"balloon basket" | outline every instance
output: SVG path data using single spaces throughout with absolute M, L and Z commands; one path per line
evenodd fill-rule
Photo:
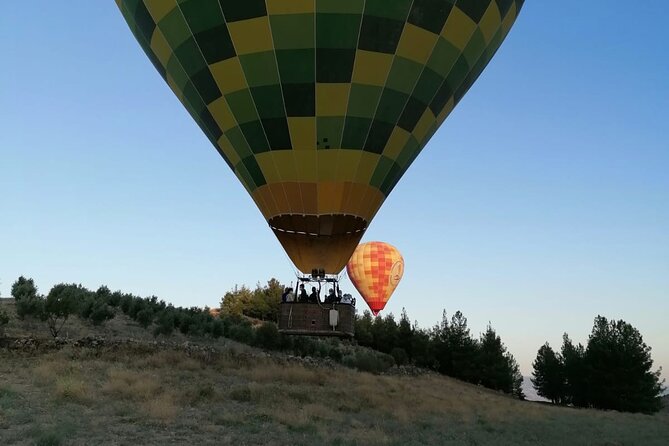
M 353 337 L 355 332 L 355 307 L 350 304 L 335 303 L 331 304 L 305 303 L 298 302 L 294 303 L 282 303 L 280 309 L 279 332 L 283 334 L 293 335 L 316 336 Z

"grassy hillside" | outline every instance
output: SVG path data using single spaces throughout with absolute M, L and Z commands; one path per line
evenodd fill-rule
M 33 349 L 0 348 L 0 444 L 148 444 L 312 445 L 317 444 L 352 445 L 441 445 L 519 445 L 523 444 L 554 445 L 664 445 L 669 444 L 669 413 L 652 416 L 558 408 L 543 404 L 517 401 L 506 396 L 442 376 L 427 374 L 415 377 L 377 376 L 331 365 L 311 365 L 280 355 L 272 355 L 222 339 L 200 348 L 151 343 L 143 330 L 120 315 L 99 331 L 75 321 L 68 328 L 70 336 L 83 336 L 93 332 L 118 339 L 128 334 L 141 342 L 109 342 L 95 348 L 67 345 L 58 349 L 45 342 Z M 25 335 L 32 326 L 13 320 L 7 333 L 12 336 Z

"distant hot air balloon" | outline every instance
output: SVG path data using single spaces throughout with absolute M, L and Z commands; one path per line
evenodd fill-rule
M 411 163 L 485 68 L 509 32 L 525 0 L 115 0 L 134 35 L 158 71 L 248 191 L 294 264 L 304 273 L 319 269 L 334 275 L 342 270 L 375 214 Z
M 404 270 L 404 261 L 399 251 L 393 246 L 383 242 L 369 242 L 358 245 L 347 265 L 347 273 L 352 282 L 366 302 L 375 316 L 383 309 L 402 278 Z

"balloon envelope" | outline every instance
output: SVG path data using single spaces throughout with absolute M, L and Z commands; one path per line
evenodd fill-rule
M 304 272 L 322 268 L 328 273 L 338 273 L 345 265 L 375 214 L 409 166 L 486 66 L 510 30 L 524 2 L 520 0 L 116 0 L 130 28 L 152 63 L 248 191 L 295 265 Z
M 404 261 L 399 251 L 393 246 L 383 242 L 369 242 L 358 245 L 347 265 L 347 274 L 356 288 L 367 303 L 375 316 L 383 309 L 402 278 L 404 271 Z

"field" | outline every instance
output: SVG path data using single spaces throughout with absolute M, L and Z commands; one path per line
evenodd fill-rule
M 45 340 L 22 348 L 0 348 L 0 444 L 54 445 L 129 444 L 340 445 L 526 445 L 669 445 L 669 414 L 665 412 L 654 416 L 553 407 L 549 405 L 518 401 L 482 388 L 430 373 L 419 376 L 377 376 L 331 365 L 313 365 L 279 355 L 271 355 L 227 340 L 184 346 L 182 338 L 170 343 L 156 343 L 131 322 L 118 316 L 99 332 L 74 321 L 69 327 L 71 337 L 103 332 L 107 341 L 97 346 L 54 345 Z M 12 320 L 7 334 L 14 337 L 36 327 Z M 133 342 L 118 341 L 124 333 L 132 333 Z

